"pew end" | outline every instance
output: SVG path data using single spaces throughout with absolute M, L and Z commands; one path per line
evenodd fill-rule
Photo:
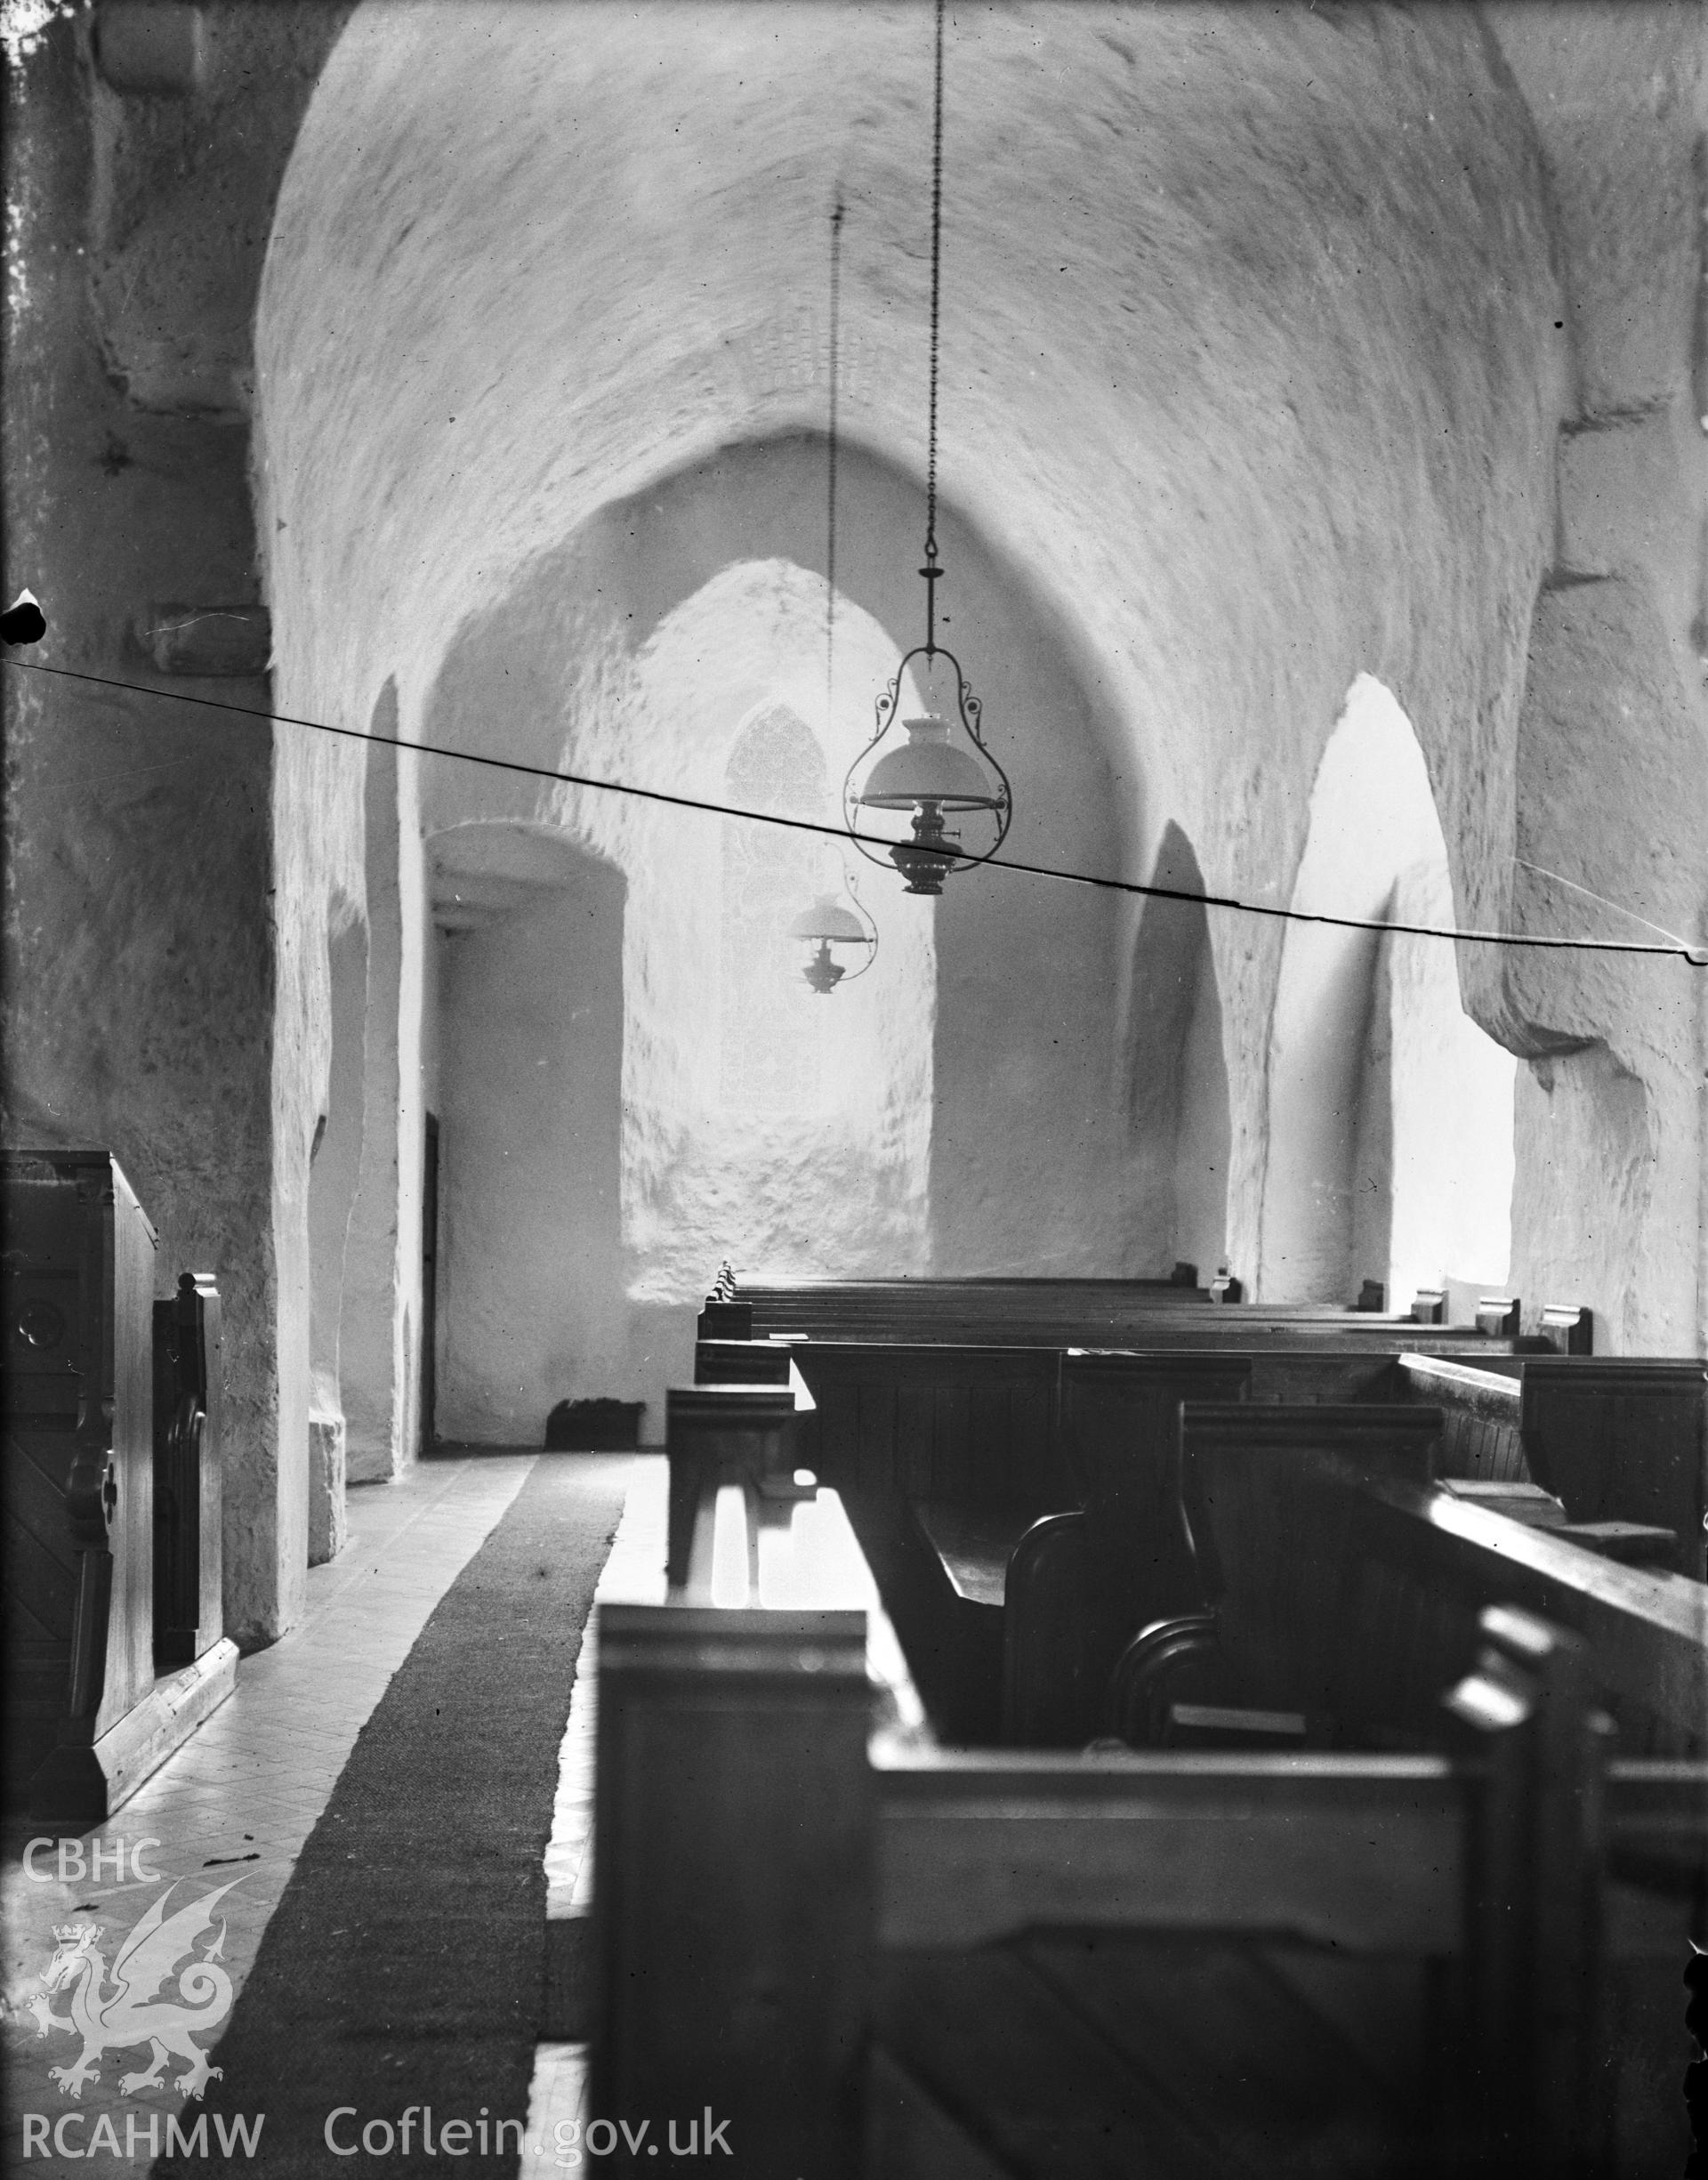
M 1593 1310 L 1583 1304 L 1545 1304 L 1541 1312 L 1536 1332 L 1554 1352 L 1566 1355 L 1588 1356 L 1594 1352 Z

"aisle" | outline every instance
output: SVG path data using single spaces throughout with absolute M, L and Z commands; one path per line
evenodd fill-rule
M 581 1635 L 621 1511 L 630 1462 L 622 1456 L 561 1455 L 538 1460 L 504 1514 L 446 1592 L 363 1728 L 279 1902 L 215 2055 L 223 2078 L 209 2083 L 202 2110 L 214 2122 L 265 2111 L 267 2180 L 297 2180 L 350 2170 L 349 2157 L 383 2160 L 389 2174 L 435 2170 L 448 2154 L 470 2175 L 512 2175 L 520 2153 L 544 1982 L 546 1842 Z M 160 2161 L 157 2174 L 196 2170 L 191 2158 Z

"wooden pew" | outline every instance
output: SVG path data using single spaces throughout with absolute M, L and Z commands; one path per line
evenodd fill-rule
M 1054 1509 L 1076 1505 L 1079 1480 L 1062 1434 L 1076 1399 L 1074 1430 L 1082 1461 L 1105 1471 L 1135 1436 L 1149 1447 L 1163 1429 L 1157 1459 L 1170 1457 L 1174 1397 L 1156 1389 L 1172 1382 L 1189 1389 L 1225 1373 L 1247 1374 L 1248 1397 L 1261 1403 L 1401 1400 L 1407 1395 L 1394 1369 L 1398 1350 L 1380 1344 L 1200 1343 L 1183 1341 L 1123 1351 L 1038 1345 L 996 1348 L 939 1343 L 802 1341 L 787 1349 L 816 1402 L 816 1416 L 803 1422 L 797 1440 L 802 1460 L 850 1494 L 896 1494 L 921 1500 L 1031 1504 Z
M 1059 1442 L 1059 1354 L 1054 1350 L 803 1343 L 789 1348 L 817 1405 L 797 1440 L 803 1465 L 842 1493 L 908 1646 L 933 1718 L 950 1739 L 986 1744 L 999 1737 L 1003 1667 L 1002 1570 L 1013 1543 L 1039 1516 L 1078 1503 Z
M 823 1281 L 741 1285 L 737 1297 L 753 1311 L 753 1331 L 760 1336 L 937 1340 L 960 1344 L 976 1339 L 1003 1345 L 1014 1338 L 1051 1345 L 1079 1334 L 1116 1336 L 1126 1324 L 1183 1308 L 1212 1306 L 1207 1290 L 1172 1280 L 992 1279 Z
M 669 2157 L 661 2115 L 721 2125 L 737 2170 L 759 2176 L 1130 2175 L 1453 2173 L 1638 2176 L 1620 2154 L 1636 2131 L 1605 2092 L 1603 1992 L 1631 1955 L 1686 1943 L 1708 1767 L 1603 1764 L 1578 1648 L 1525 1614 L 1492 1615 L 1451 1701 L 1453 1752 L 1430 1755 L 951 1754 L 906 1721 L 897 1730 L 897 1671 L 875 1665 L 869 1621 L 842 1587 L 810 1611 L 810 1578 L 779 1609 L 601 1608 L 594 1922 L 600 2001 L 588 2108 L 614 2120 L 613 2169 L 698 2171 L 704 2143 Z M 1632 1849 L 1648 1878 L 1610 1877 Z
M 1173 1416 L 1180 1400 L 1240 1395 L 1261 1405 L 1422 1401 L 1443 1411 L 1438 1471 L 1470 1499 L 1483 1484 L 1501 1484 L 1498 1504 L 1519 1512 L 1513 1487 L 1528 1487 L 1527 1512 L 1586 1547 L 1646 1561 L 1672 1549 L 1660 1525 L 1636 1517 L 1700 1482 L 1678 1449 L 1696 1444 L 1704 1372 L 1699 1365 L 1643 1365 L 1635 1375 L 1648 1406 L 1623 1417 L 1639 1434 L 1621 1464 L 1612 1463 L 1603 1363 L 1505 1355 L 1475 1370 L 1457 1357 L 1331 1344 L 1084 1351 L 806 1342 L 790 1348 L 818 1404 L 799 1439 L 802 1462 L 848 1493 L 863 1538 L 926 1660 L 921 1673 L 941 1730 L 951 1739 L 1076 1746 L 1095 1730 L 1102 1683 L 1123 1642 L 1148 1619 L 1188 1607 L 1192 1587 L 1178 1546 Z M 1571 1473 L 1564 1451 L 1591 1440 L 1621 1475 L 1622 1498 L 1578 1490 L 1563 1504 L 1537 1482 Z M 1124 1572 L 1101 1544 L 1120 1530 L 1129 1554 Z M 1640 1479 L 1650 1466 L 1674 1496 L 1641 1495 Z M 1609 1522 L 1610 1503 L 1631 1518 Z
M 1522 1388 L 1520 1422 L 1526 1458 L 1534 1479 L 1561 1498 L 1575 1522 L 1622 1522 L 1672 1530 L 1679 1542 L 1668 1565 L 1697 1580 L 1708 1578 L 1708 1361 L 1694 1358 L 1490 1355 L 1478 1359 L 1480 1369 L 1518 1379 Z
M 204 1564 L 216 1584 L 218 1559 L 197 1552 L 195 1619 L 181 1625 L 178 1647 L 201 1646 L 157 1675 L 153 1353 L 156 1234 L 117 1162 L 102 1151 L 11 1152 L 4 1159 L 5 1353 L 4 1483 L 7 1574 L 4 1635 L 10 1787 L 26 1792 L 34 1814 L 98 1822 L 120 1805 L 232 1690 L 238 1656 L 202 1587 Z M 176 1603 L 190 1610 L 187 1582 Z
M 1437 1474 L 1459 1494 L 1628 1563 L 1667 1565 L 1702 1578 L 1701 1534 L 1703 1398 L 1708 1367 L 1685 1362 L 1615 1364 L 1511 1358 L 1512 1370 L 1475 1368 L 1448 1358 L 1402 1355 L 1395 1365 L 1400 1385 L 1444 1411 L 1444 1433 Z
M 1514 1601 L 1575 1631 L 1586 1642 L 1600 1698 L 1621 1728 L 1623 1745 L 1636 1754 L 1697 1756 L 1708 1747 L 1708 1593 L 1678 1575 L 1613 1564 L 1548 1530 L 1523 1526 L 1430 1481 L 1440 1410 L 1420 1409 L 1266 1409 L 1230 1406 L 1183 1409 L 1180 1427 L 1184 1496 L 1209 1611 L 1154 1626 L 1137 1637 L 1117 1667 L 1115 1704 L 1120 1731 L 1145 1741 L 1219 1724 L 1213 1713 L 1229 1705 L 1263 1716 L 1267 1730 L 1317 1744 L 1414 1747 L 1441 1681 L 1465 1668 L 1479 1611 L 1491 1603 Z
M 1222 1343 L 1293 1345 L 1324 1340 L 1396 1350 L 1408 1346 L 1510 1352 L 1515 1339 L 1478 1328 L 1420 1323 L 1410 1316 L 1382 1315 L 1341 1306 L 1215 1304 L 1200 1290 L 1163 1283 L 1084 1280 L 991 1280 L 802 1283 L 744 1288 L 739 1303 L 716 1305 L 744 1310 L 752 1336 L 874 1343 L 1130 1347 Z
M 1108 1674 L 1124 1641 L 1149 1619 L 1188 1606 L 1198 1595 L 1179 1523 L 1173 1424 L 1180 1401 L 1248 1390 L 1253 1400 L 1341 1401 L 1392 1398 L 1393 1355 L 1382 1350 L 1309 1345 L 1236 1351 L 1217 1345 L 1128 1352 L 804 1342 L 789 1348 L 818 1404 L 796 1439 L 802 1463 L 843 1492 L 909 1643 L 934 1720 L 949 1740 L 1075 1746 L 1100 1729 Z M 1011 1565 L 1023 1545 L 1009 1611 Z
M 1197 1572 L 1180 1499 L 1175 1423 L 1182 1401 L 1244 1400 L 1253 1375 L 1252 1357 L 1213 1352 L 1083 1353 L 1070 1351 L 1062 1357 L 1059 1384 L 1059 1437 L 1074 1493 L 1073 1509 L 1053 1512 L 1011 1540 L 993 1595 L 1003 1614 L 1002 1741 L 1026 1746 L 1081 1746 L 1105 1729 L 1109 1675 L 1125 1643 L 1149 1620 L 1192 1610 L 1199 1601 Z

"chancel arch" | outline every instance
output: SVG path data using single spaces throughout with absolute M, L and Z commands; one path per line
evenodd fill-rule
M 1269 1038 L 1268 1164 L 1263 1193 L 1259 1298 L 1274 1302 L 1354 1296 L 1366 1278 L 1381 1280 L 1401 1308 L 1419 1286 L 1459 1288 L 1458 1305 L 1507 1280 L 1511 1256 L 1514 1060 L 1463 1013 L 1452 942 L 1399 930 L 1295 923 L 1287 927 Z M 1325 748 L 1311 790 L 1308 834 L 1289 905 L 1305 914 L 1451 929 L 1455 905 L 1445 842 L 1421 747 L 1398 701 L 1374 675 L 1358 675 Z

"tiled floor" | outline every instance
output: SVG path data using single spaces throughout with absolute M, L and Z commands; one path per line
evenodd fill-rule
M 120 2073 L 148 2065 L 142 2050 L 110 2051 L 74 2103 L 49 2076 L 77 2055 L 73 2035 L 41 2033 L 28 2009 L 54 1948 L 54 1926 L 93 1916 L 111 1926 L 100 1944 L 108 1959 L 160 1891 L 157 1878 L 186 1879 L 185 1901 L 231 1882 L 216 1911 L 227 1927 L 219 1957 L 239 1990 L 268 1921 L 359 1731 L 439 1601 L 514 1498 L 536 1457 L 518 1452 L 423 1464 L 400 1483 L 350 1492 L 350 1542 L 334 1563 L 310 1571 L 303 1621 L 275 1646 L 242 1662 L 234 1695 L 106 1826 L 64 1846 L 66 1875 L 60 1876 L 54 1845 L 36 1852 L 35 1878 L 23 1866 L 30 1827 L 9 1831 L 0 1885 L 5 1932 L 4 2047 L 7 2068 L 4 2171 L 52 2176 L 89 2170 L 84 2151 L 106 2175 L 145 2173 L 153 2143 L 165 2148 L 165 2117 L 185 2104 L 169 2084 L 120 2096 Z M 50 2129 L 70 2112 L 61 2154 L 25 2145 L 41 2140 L 24 2115 L 45 2116 Z M 112 1866 L 122 1841 L 127 1861 L 123 1883 Z M 156 1882 L 135 1877 L 135 1852 L 146 1838 L 141 1866 Z M 95 1851 L 101 1854 L 98 1880 L 85 1873 Z

